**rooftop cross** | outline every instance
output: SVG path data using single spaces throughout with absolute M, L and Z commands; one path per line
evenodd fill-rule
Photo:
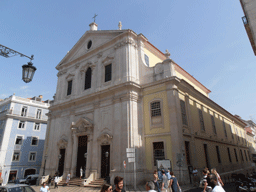
M 95 21 L 95 20 L 98 15 L 96 13 L 93 18 L 94 18 L 94 23 Z

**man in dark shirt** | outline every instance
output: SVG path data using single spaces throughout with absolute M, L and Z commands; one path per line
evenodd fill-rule
M 125 192 L 125 190 L 123 188 L 123 178 L 119 176 L 116 176 L 114 180 L 115 188 L 113 192 Z

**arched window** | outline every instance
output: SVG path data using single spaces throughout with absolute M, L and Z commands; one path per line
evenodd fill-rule
M 85 89 L 84 87 L 85 90 L 91 88 L 91 79 L 92 71 L 90 67 L 89 67 L 86 72 L 85 77 Z

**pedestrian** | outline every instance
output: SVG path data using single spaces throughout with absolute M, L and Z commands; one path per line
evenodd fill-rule
M 3 180 L 3 179 L 0 175 L 0 186 L 2 186 Z
M 225 192 L 225 191 L 222 186 L 218 184 L 218 180 L 216 175 L 214 174 L 209 174 L 208 179 L 209 177 L 209 181 L 208 185 L 212 187 L 212 191 L 210 192 Z
M 197 186 L 198 178 L 198 170 L 195 168 L 197 167 L 195 167 L 192 172 L 193 178 L 193 185 L 196 186 Z
M 102 187 L 100 192 L 112 192 L 112 190 L 113 190 L 111 185 L 109 184 L 104 184 Z
M 123 178 L 119 176 L 116 176 L 114 180 L 114 182 L 115 188 L 113 192 L 125 192 L 125 190 L 123 188 Z
M 83 170 L 81 166 L 80 171 L 80 181 L 83 175 Z
M 154 182 L 150 181 L 148 182 L 147 182 L 145 187 L 148 192 L 157 192 L 154 190 L 155 186 Z
M 170 188 L 172 189 L 172 192 L 179 192 L 181 189 L 179 185 L 178 181 L 173 172 L 170 172 L 171 177 L 169 187 Z
M 217 178 L 218 185 L 223 186 L 224 186 L 224 184 L 219 174 L 217 173 L 216 168 L 212 168 L 211 171 L 212 175 L 213 173 Z
M 158 175 L 157 170 L 154 170 L 154 175 L 153 173 L 154 180 L 153 181 L 155 185 L 155 189 L 156 188 L 158 192 L 161 192 L 158 181 Z
M 19 183 L 19 178 L 17 177 L 16 181 L 15 179 L 15 184 L 19 184 L 20 182 Z
M 40 187 L 40 192 L 45 192 L 50 191 L 48 186 L 46 186 L 46 182 L 43 182 L 43 184 L 41 188 Z
M 167 185 L 168 183 L 168 191 L 171 192 L 172 192 L 172 189 L 169 187 L 170 185 L 169 186 L 171 178 L 170 170 L 168 170 L 166 174 L 168 180 Z
M 52 185 L 51 184 L 51 182 L 52 178 L 51 175 L 49 175 L 48 180 L 48 186 Z
M 69 173 L 67 176 L 66 181 L 66 185 L 69 186 L 69 182 L 71 174 Z
M 168 180 L 164 170 L 162 170 L 162 176 L 163 174 L 162 179 L 163 179 L 162 183 L 161 190 L 165 192 L 168 192 Z
M 208 175 L 209 171 L 206 167 L 203 171 L 203 176 L 200 182 L 200 183 L 199 187 L 203 188 L 203 192 L 210 192 L 212 191 L 212 187 L 208 185 L 209 181 Z
M 54 183 L 55 183 L 54 189 L 57 188 L 58 188 L 58 186 L 59 178 L 57 174 L 54 179 Z

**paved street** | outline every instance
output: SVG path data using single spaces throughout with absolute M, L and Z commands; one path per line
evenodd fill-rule
M 234 183 L 229 183 L 231 184 L 225 184 L 224 188 L 226 192 L 235 192 L 235 187 Z M 193 189 L 188 190 L 185 192 L 202 192 L 202 188 L 195 188 Z

